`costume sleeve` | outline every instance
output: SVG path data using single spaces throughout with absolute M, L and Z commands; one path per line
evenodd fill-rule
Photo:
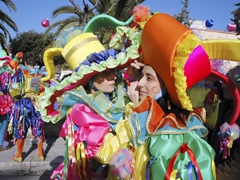
M 110 159 L 114 153 L 118 151 L 120 148 L 124 148 L 128 147 L 130 140 L 130 131 L 127 120 L 121 120 L 117 123 L 114 134 L 111 132 L 106 135 L 105 136 L 103 145 L 101 147 L 95 156 L 95 157 L 100 163 L 104 164 L 108 164 Z
M 217 180 L 224 180 L 228 179 L 235 180 L 239 180 L 240 174 L 240 148 L 236 148 L 238 149 L 235 149 L 234 154 L 227 159 L 223 164 L 218 165 L 217 170 Z

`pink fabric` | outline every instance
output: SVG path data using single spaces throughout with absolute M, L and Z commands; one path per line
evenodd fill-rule
M 51 175 L 50 179 L 53 180 L 58 180 L 57 175 L 59 176 L 61 180 L 63 179 L 64 165 L 64 160 L 53 172 Z M 67 169 L 66 179 L 69 180 L 79 180 L 79 178 L 78 174 L 74 175 L 73 176 L 72 167 L 72 160 L 69 161 L 68 171 Z
M 12 97 L 9 95 L 2 94 L 1 96 L 0 94 L 0 115 L 5 115 L 3 114 L 10 113 L 12 111 L 13 101 Z
M 208 76 L 209 76 L 211 68 L 210 63 L 209 57 L 201 45 L 200 45 L 196 47 L 190 55 L 185 64 L 184 69 L 184 74 L 186 78 L 187 76 L 187 89 L 193 86 L 195 83 L 200 81 Z M 197 73 L 195 72 L 199 70 L 201 71 Z
M 60 133 L 60 137 L 64 137 L 68 135 L 67 129 L 68 125 L 72 122 L 78 126 L 78 130 L 74 131 L 75 147 L 77 146 L 79 142 L 87 141 L 87 147 L 85 147 L 85 153 L 88 158 L 93 158 L 97 152 L 99 148 L 103 143 L 104 137 L 109 131 L 110 130 L 110 126 L 108 122 L 101 116 L 95 113 L 92 109 L 87 106 L 83 104 L 75 104 L 72 109 L 64 123 L 61 129 Z

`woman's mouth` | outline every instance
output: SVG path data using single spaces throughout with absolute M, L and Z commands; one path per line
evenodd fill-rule
M 147 94 L 147 93 L 143 91 L 139 91 L 139 95 L 143 95 Z

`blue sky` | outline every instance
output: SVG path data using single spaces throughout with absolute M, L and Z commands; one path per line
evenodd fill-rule
M 30 30 L 34 30 L 38 32 L 44 32 L 45 28 L 41 26 L 41 21 L 46 18 L 50 19 L 50 23 L 53 23 L 59 20 L 66 18 L 68 16 L 62 15 L 55 19 L 52 18 L 52 13 L 55 8 L 66 5 L 72 5 L 68 0 L 11 0 L 17 6 L 17 12 L 9 11 L 5 5 L 0 0 L 0 6 L 2 10 L 6 13 L 15 21 L 18 26 L 20 33 L 25 32 Z M 189 17 L 193 19 L 206 21 L 204 20 L 211 19 L 215 22 L 212 28 L 211 29 L 227 31 L 226 30 L 227 25 L 231 22 L 229 19 L 233 17 L 231 13 L 235 8 L 234 4 L 240 2 L 239 0 L 189 0 L 189 5 L 188 9 L 190 12 Z M 183 6 L 180 0 L 146 0 L 143 4 L 148 6 L 154 12 L 162 12 L 167 13 L 171 15 L 178 14 Z M 10 28 L 9 27 L 8 29 L 14 38 L 16 34 Z M 82 0 L 76 0 L 76 2 L 82 2 Z

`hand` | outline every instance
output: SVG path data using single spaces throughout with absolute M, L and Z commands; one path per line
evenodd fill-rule
M 136 82 L 131 82 L 130 86 L 128 86 L 127 93 L 129 97 L 133 103 L 138 103 L 139 101 L 139 96 L 138 85 L 138 81 L 134 81 Z
M 142 68 L 146 65 L 136 60 L 134 62 L 130 64 L 131 66 L 137 69 L 138 69 Z
M 129 77 L 135 80 L 139 80 L 141 77 L 142 68 L 145 66 L 143 63 L 139 62 L 136 60 L 134 62 L 130 64 L 131 65 L 127 67 L 129 68 L 125 71 L 124 77 L 125 76 L 128 78 Z

